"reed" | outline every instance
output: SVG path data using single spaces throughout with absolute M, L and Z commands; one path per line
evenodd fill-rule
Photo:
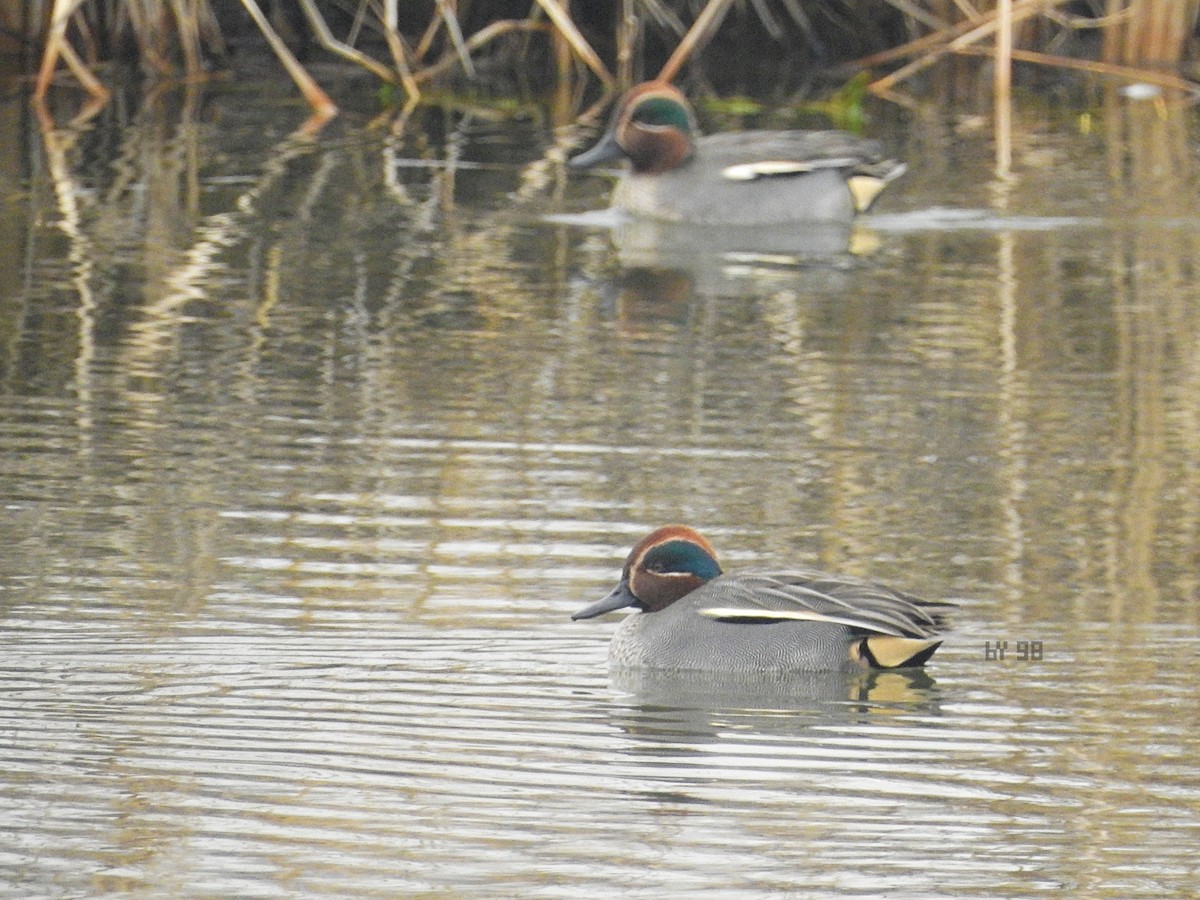
M 1003 107 L 1008 87 L 1007 69 L 1013 60 L 1086 71 L 1127 80 L 1145 80 L 1198 93 L 1200 86 L 1178 73 L 1194 46 L 1200 11 L 1200 0 L 1107 0 L 1103 11 L 1092 16 L 1069 12 L 1070 0 L 991 0 L 991 8 L 971 6 L 955 0 L 961 15 L 954 21 L 940 21 L 932 31 L 899 46 L 860 59 L 850 66 L 867 69 L 908 59 L 905 64 L 869 85 L 875 93 L 906 101 L 896 90 L 897 85 L 951 54 L 994 56 L 997 67 L 996 90 L 997 109 Z M 1087 32 L 1103 33 L 1099 60 L 1044 52 L 1038 45 L 1049 47 L 1071 42 L 1071 35 Z M 885 0 L 896 5 L 911 6 L 912 0 Z
M 40 62 L 35 92 L 40 99 L 64 69 L 100 103 L 108 96 L 100 66 L 124 52 L 143 73 L 154 78 L 204 78 L 210 69 L 226 65 L 225 45 L 233 30 L 248 22 L 259 31 L 315 110 L 326 117 L 337 109 L 300 61 L 279 28 L 281 11 L 295 12 L 286 22 L 301 41 L 315 45 L 397 87 L 408 104 L 415 103 L 427 83 L 452 73 L 471 82 L 483 77 L 475 61 L 485 52 L 510 61 L 514 71 L 527 69 L 530 48 L 547 48 L 546 81 L 572 81 L 584 74 L 611 90 L 623 87 L 638 73 L 652 76 L 647 47 L 666 48 L 669 57 L 658 72 L 670 79 L 711 52 L 741 58 L 753 40 L 758 56 L 764 41 L 774 42 L 773 55 L 796 60 L 795 65 L 820 65 L 859 55 L 849 67 L 876 69 L 900 65 L 871 85 L 878 94 L 894 94 L 898 85 L 950 54 L 994 54 L 1006 73 L 1010 59 L 1056 65 L 1063 55 L 1054 52 L 1067 35 L 1102 33 L 1097 59 L 1072 54 L 1071 68 L 1095 62 L 1098 71 L 1127 77 L 1131 70 L 1146 69 L 1175 77 L 1194 50 L 1200 0 L 1104 0 L 1093 1 L 1094 15 L 1080 15 L 1079 4 L 1061 0 L 841 0 L 834 6 L 822 0 L 625 0 L 607 5 L 565 0 L 433 0 L 420 4 L 381 0 L 217 0 L 0 0 L 0 30 L 23 35 L 35 45 Z M 1005 73 L 997 75 L 997 92 L 1008 91 Z M 525 11 L 522 17 L 511 17 L 514 6 Z
M 1200 0 L 1107 0 L 1106 17 L 1112 22 L 1105 30 L 1103 57 L 1105 62 L 1129 66 L 1177 67 L 1184 61 L 1196 31 L 1197 22 L 1200 17 Z

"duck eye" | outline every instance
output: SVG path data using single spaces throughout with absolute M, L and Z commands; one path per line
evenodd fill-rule
M 653 124 L 657 119 L 653 111 L 644 104 L 634 109 L 630 117 L 631 121 L 639 123 L 648 123 Z
M 640 566 L 645 572 L 661 575 L 693 575 L 705 580 L 712 579 L 721 573 L 716 562 L 705 549 L 689 541 L 670 540 L 651 549 L 641 561 Z
M 640 124 L 661 127 L 671 126 L 690 133 L 691 129 L 687 111 L 677 103 L 667 98 L 652 97 L 645 100 L 634 107 L 630 113 L 631 121 Z

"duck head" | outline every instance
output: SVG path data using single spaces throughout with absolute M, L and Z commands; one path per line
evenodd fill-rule
M 668 525 L 655 530 L 635 545 L 626 558 L 620 582 L 606 597 L 574 614 L 572 620 L 591 618 L 615 610 L 632 606 L 646 612 L 654 612 L 662 609 L 721 574 L 715 551 L 704 537 L 689 527 L 681 525 Z
M 634 87 L 622 99 L 614 111 L 608 130 L 594 147 L 568 161 L 572 168 L 580 169 L 622 158 L 629 158 L 634 172 L 640 174 L 659 174 L 675 169 L 691 157 L 697 130 L 694 113 L 682 93 L 667 82 L 651 81 Z

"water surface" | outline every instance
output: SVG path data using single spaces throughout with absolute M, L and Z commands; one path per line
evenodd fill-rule
M 346 115 L 315 136 L 296 131 L 303 113 L 266 93 L 214 95 L 185 108 L 146 106 L 47 131 L 4 107 L 0 287 L 0 888 L 5 896 L 384 896 L 469 892 L 516 896 L 675 895 L 706 888 L 725 896 L 1190 896 L 1200 824 L 1200 399 L 1200 237 L 1193 113 L 1106 98 L 1102 131 L 1081 134 L 1071 115 L 1029 108 L 1019 116 L 1015 179 L 994 180 L 988 139 L 949 116 L 932 123 L 877 120 L 911 162 L 875 216 L 839 234 L 685 235 L 569 218 L 604 206 L 607 181 L 563 173 L 546 119 L 423 110 L 400 135 Z M 818 565 L 962 603 L 953 633 L 924 673 L 744 684 L 609 677 L 604 652 L 616 617 L 572 624 L 568 615 L 611 587 L 626 549 L 651 527 L 672 520 L 701 526 L 729 566 L 776 561 Z

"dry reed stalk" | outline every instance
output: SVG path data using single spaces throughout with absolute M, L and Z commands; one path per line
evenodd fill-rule
M 313 0 L 300 0 L 302 10 L 319 43 L 328 50 L 368 70 L 385 82 L 393 83 L 397 81 L 396 73 L 392 70 L 348 44 L 338 40 L 332 33 Z
M 945 29 L 922 36 L 895 47 L 854 60 L 838 68 L 850 71 L 858 71 L 888 64 L 923 52 L 962 35 L 987 20 L 987 15 L 976 13 L 968 18 Z
M 1055 55 L 1015 48 L 1012 52 L 1012 60 L 1081 71 L 1133 81 L 1139 81 L 1188 93 L 1194 96 L 1200 95 L 1200 85 L 1176 74 L 1138 67 Z M 978 47 L 968 47 L 955 51 L 960 54 L 975 56 L 992 56 L 992 49 Z
M 949 41 L 935 45 L 921 57 L 869 85 L 868 89 L 877 94 L 882 94 L 888 91 L 896 84 L 933 64 L 949 53 L 958 51 L 994 34 L 999 28 L 999 10 L 994 10 L 984 16 L 979 24 Z M 1011 27 L 1041 12 L 1049 6 L 1065 4 L 1069 0 L 1019 0 L 1011 10 Z
M 608 90 L 612 90 L 614 83 L 613 76 L 575 25 L 568 12 L 559 4 L 558 0 L 535 0 L 558 30 L 562 34 L 576 54 L 597 76 Z
M 220 58 L 227 58 L 228 50 L 218 21 L 210 3 L 205 2 L 200 10 L 198 16 L 200 33 L 205 44 Z
M 60 57 L 87 91 L 99 102 L 107 102 L 111 94 L 89 70 L 66 40 L 66 31 L 71 18 L 82 4 L 84 0 L 54 0 L 47 35 L 46 44 L 35 84 L 34 99 L 38 102 L 42 101 L 48 89 Z
M 60 50 L 60 54 L 74 75 L 95 99 L 102 103 L 106 103 L 111 96 L 111 92 L 97 79 L 68 42 L 63 41 Z
M 914 21 L 918 22 L 935 31 L 944 30 L 950 26 L 947 21 L 918 5 L 912 0 L 884 0 L 888 5 L 892 6 Z M 978 11 L 972 11 L 966 14 L 970 18 L 978 16 Z
M 184 0 L 171 0 L 170 6 L 175 19 L 184 61 L 185 76 L 189 78 L 197 78 L 203 71 L 199 22 L 195 3 L 188 4 L 185 8 Z
M 622 0 L 621 11 L 617 25 L 617 40 L 616 63 L 618 84 L 623 90 L 628 88 L 633 84 L 634 51 L 641 35 L 641 22 L 634 9 L 635 0 Z
M 713 31 L 718 27 L 732 4 L 733 0 L 709 0 L 709 1 L 657 76 L 659 80 L 668 81 L 673 79 L 686 60 L 697 48 L 707 42 Z
M 455 5 L 449 0 L 436 0 L 438 16 L 445 24 L 452 43 L 464 71 L 469 78 L 475 78 L 475 69 L 469 53 L 465 46 L 463 34 L 456 14 Z
M 99 44 L 93 29 L 86 15 L 81 10 L 72 17 L 71 24 L 78 34 L 78 41 L 82 48 L 76 53 L 86 61 L 89 67 L 97 63 L 100 57 Z
M 433 16 L 413 51 L 413 60 L 419 62 L 425 58 L 433 44 L 433 40 L 444 25 L 452 46 L 458 56 L 458 61 L 468 78 L 475 78 L 475 66 L 467 49 L 467 42 L 463 40 L 462 25 L 458 24 L 457 0 L 434 0 L 437 14 Z
M 1140 65 L 1155 65 L 1178 66 L 1183 59 L 1191 36 L 1200 17 L 1200 0 L 1109 0 L 1105 19 L 1120 19 L 1106 30 L 1103 51 L 1103 61 L 1131 66 Z
M 548 31 L 548 36 L 551 54 L 558 83 L 565 83 L 570 81 L 574 58 L 571 47 L 566 39 L 560 31 L 551 26 Z
M 413 76 L 409 60 L 410 53 L 398 30 L 385 28 L 383 34 L 391 56 L 397 75 L 407 94 L 406 107 L 412 107 L 419 101 L 420 91 Z
M 338 109 L 336 105 L 312 78 L 289 50 L 262 12 L 255 0 L 241 0 L 244 7 L 262 33 L 281 62 L 314 111 L 314 118 L 322 122 L 336 115 Z
M 1078 17 L 1059 12 L 1057 8 L 1066 5 L 1065 0 L 998 0 L 994 10 L 980 14 L 964 0 L 954 0 L 960 9 L 969 14 L 968 18 L 949 27 L 888 50 L 859 59 L 844 68 L 851 69 L 869 68 L 920 54 L 918 58 L 868 86 L 876 94 L 886 94 L 896 84 L 929 66 L 947 53 L 994 56 L 1000 69 L 1005 66 L 1001 57 L 1095 71 L 1087 61 L 1013 50 L 1010 42 L 1007 51 L 1000 46 L 1018 23 L 1038 14 L 1067 27 L 1098 28 L 1104 31 L 1103 58 L 1108 65 L 1123 63 L 1122 77 L 1130 77 L 1138 65 L 1180 65 L 1200 15 L 1200 0 L 1109 0 L 1103 17 Z M 971 46 L 994 33 L 1000 34 L 996 47 L 988 51 Z M 1175 86 L 1194 87 L 1182 79 L 1168 79 Z M 1003 14 L 1008 24 L 1002 27 L 999 20 Z
M 435 0 L 436 14 L 431 19 L 412 52 L 412 56 L 415 62 L 421 62 L 428 54 L 438 33 L 445 27 L 462 67 L 469 77 L 475 77 L 475 68 L 465 44 L 465 40 L 457 14 L 457 0 Z
M 129 28 L 137 45 L 139 58 L 143 66 L 160 75 L 165 76 L 171 71 L 170 61 L 160 47 L 161 33 L 151 21 L 156 10 L 148 6 L 144 0 L 130 0 L 121 8 L 129 21 Z
M 1011 107 L 1011 77 L 1013 42 L 1012 0 L 997 0 L 997 35 L 994 58 L 994 90 L 996 161 L 997 175 L 1003 179 L 1009 176 L 1012 162 Z
M 1186 34 L 1183 15 L 1186 11 L 1187 4 L 1178 0 L 1168 6 L 1160 1 L 1151 3 L 1142 35 L 1139 60 L 1145 62 L 1173 63 L 1178 61 L 1181 55 Z
M 441 17 L 434 15 L 431 19 L 421 37 L 417 42 L 413 50 L 413 56 L 416 61 L 423 61 L 428 54 L 438 33 L 440 32 L 444 22 Z
M 493 22 L 476 32 L 466 39 L 464 46 L 467 52 L 472 52 L 505 34 L 515 31 L 555 31 L 544 23 L 526 20 L 501 20 Z M 420 84 L 431 80 L 454 66 L 458 61 L 453 57 L 446 57 L 413 73 L 414 80 Z
M 1012 59 L 1085 68 L 1088 64 L 1013 49 L 1013 35 L 1017 25 L 1039 14 L 1063 26 L 1104 29 L 1104 61 L 1125 60 L 1124 78 L 1132 61 L 1179 65 L 1200 17 L 1200 0 L 1108 0 L 1104 17 L 1073 16 L 1062 10 L 1070 0 L 992 0 L 996 8 L 982 12 L 980 0 L 884 0 L 913 20 L 938 28 L 933 33 L 893 49 L 857 60 L 859 69 L 916 56 L 869 87 L 879 95 L 950 53 L 979 54 L 978 43 L 997 34 L 996 42 L 988 51 L 996 61 L 994 90 L 999 114 L 1011 89 L 1009 73 Z M 549 19 L 558 80 L 573 80 L 571 59 L 579 59 L 611 91 L 615 80 L 571 18 L 568 0 L 536 0 L 528 19 L 494 21 L 469 37 L 464 36 L 459 14 L 472 0 L 432 0 L 430 19 L 413 50 L 398 30 L 399 0 L 356 0 L 352 33 L 343 41 L 333 35 L 314 0 L 300 0 L 311 32 L 325 49 L 364 68 L 385 82 L 402 85 L 409 104 L 416 103 L 421 85 L 456 64 L 470 77 L 476 76 L 471 51 L 511 31 L 547 30 L 547 25 L 533 21 L 541 14 Z M 94 0 L 119 26 L 126 23 L 138 45 L 144 67 L 169 74 L 181 59 L 188 78 L 202 73 L 204 50 L 221 44 L 220 31 L 208 0 Z M 642 26 L 649 21 L 683 36 L 657 77 L 669 80 L 713 37 L 735 0 L 707 0 L 687 32 L 666 0 L 623 0 L 617 7 L 617 67 L 622 86 L 634 78 Z M 36 84 L 36 97 L 43 97 L 59 64 L 65 64 L 94 98 L 106 99 L 110 94 L 80 58 L 79 46 L 92 58 L 89 28 L 80 10 L 86 0 L 50 0 L 50 22 Z M 262 0 L 241 0 L 248 13 L 318 116 L 331 116 L 337 108 L 285 46 L 258 6 Z M 750 0 L 763 25 L 776 39 L 784 33 L 771 10 L 782 7 L 807 35 L 812 26 L 798 0 L 782 0 L 774 7 L 766 0 Z M 390 60 L 377 60 L 355 47 L 356 36 L 369 15 L 387 43 Z M 430 65 L 422 64 L 443 29 L 449 51 Z M 947 26 L 946 20 L 957 12 L 965 19 Z M 172 31 L 179 50 L 168 42 Z M 1173 85 L 1191 87 L 1181 78 Z

